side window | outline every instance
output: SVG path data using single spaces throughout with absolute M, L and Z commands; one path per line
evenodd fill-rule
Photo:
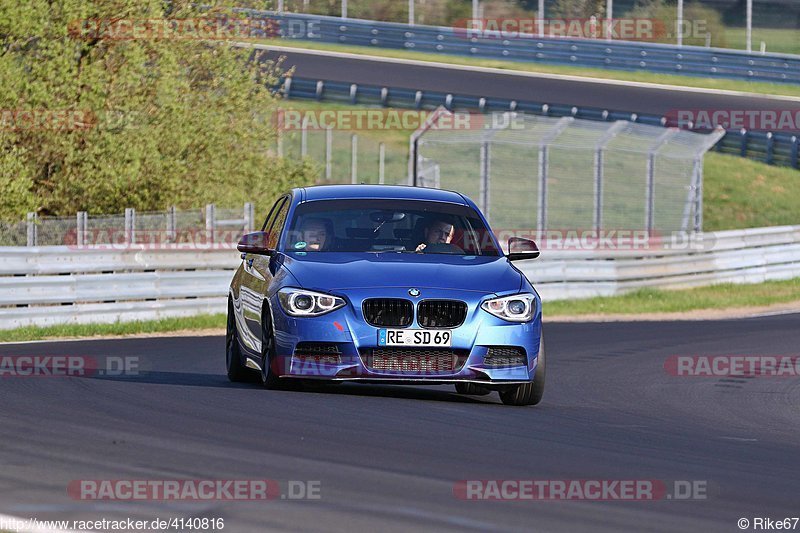
M 289 202 L 285 200 L 278 210 L 276 215 L 273 220 L 268 231 L 267 247 L 273 249 L 277 247 L 279 236 L 285 223 L 289 207 Z
M 278 199 L 272 207 L 268 214 L 262 227 L 260 231 L 266 231 L 271 224 L 275 215 L 276 215 L 278 208 L 281 204 L 287 200 L 285 196 Z

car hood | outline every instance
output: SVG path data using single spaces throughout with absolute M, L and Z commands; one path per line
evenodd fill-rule
M 381 287 L 412 287 L 478 291 L 484 293 L 498 293 L 518 291 L 523 283 L 521 275 L 504 256 L 471 256 L 435 254 L 381 253 L 348 253 L 330 252 L 316 253 L 290 252 L 285 255 L 284 265 L 305 289 L 334 290 Z

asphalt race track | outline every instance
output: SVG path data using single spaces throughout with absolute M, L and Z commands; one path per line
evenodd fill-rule
M 797 355 L 800 344 L 800 314 L 725 321 L 656 323 L 544 324 L 548 347 L 548 385 L 541 406 L 522 408 L 501 406 L 497 396 L 461 397 L 446 387 L 407 387 L 352 384 L 300 392 L 263 390 L 258 384 L 230 385 L 223 373 L 223 337 L 181 337 L 35 343 L 0 346 L 0 355 L 57 355 L 138 357 L 139 375 L 118 377 L 0 377 L 0 514 L 43 519 L 161 518 L 181 516 L 225 518 L 225 531 L 302 530 L 328 531 L 473 530 L 542 531 L 737 531 L 738 518 L 798 516 L 800 480 L 800 381 L 797 376 L 740 379 L 672 376 L 663 367 L 670 355 Z M 285 486 L 289 480 L 320 482 L 320 500 L 241 502 L 156 502 L 82 501 L 66 495 L 69 481 L 85 479 L 273 479 Z M 707 485 L 706 499 L 643 501 L 476 501 L 454 498 L 454 484 L 462 479 L 627 480 L 699 481 Z
M 757 97 L 716 93 L 702 90 L 684 91 L 674 88 L 642 87 L 630 84 L 582 81 L 515 75 L 511 73 L 485 72 L 363 59 L 292 50 L 294 51 L 271 51 L 263 57 L 273 59 L 285 57 L 283 67 L 295 66 L 295 76 L 322 80 L 454 93 L 471 96 L 505 98 L 555 104 L 574 105 L 621 111 L 660 115 L 677 110 L 785 110 L 800 111 L 800 99 L 794 98 Z

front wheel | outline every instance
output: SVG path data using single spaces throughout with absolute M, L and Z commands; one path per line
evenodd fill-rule
M 229 381 L 234 382 L 243 382 L 248 381 L 251 376 L 251 372 L 242 362 L 242 355 L 238 337 L 238 331 L 236 326 L 233 308 L 231 303 L 229 302 L 227 317 L 226 338 L 226 368 Z
M 543 336 L 540 339 L 540 343 L 537 366 L 535 372 L 534 378 L 532 381 L 508 390 L 500 392 L 500 397 L 503 404 L 517 406 L 536 405 L 541 402 L 543 395 L 546 371 L 545 368 L 545 352 Z
M 269 307 L 265 307 L 262 322 L 261 379 L 263 387 L 271 390 L 283 388 L 286 380 L 279 378 L 277 374 L 278 366 L 278 359 L 275 339 Z

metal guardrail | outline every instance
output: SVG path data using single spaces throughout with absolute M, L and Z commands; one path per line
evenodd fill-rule
M 250 10 L 240 10 L 251 17 L 269 18 L 277 23 L 276 33 L 282 37 L 329 43 L 396 49 L 406 49 L 420 52 L 465 55 L 474 57 L 632 71 L 702 76 L 755 81 L 800 83 L 800 56 L 785 54 L 762 54 L 726 49 L 626 41 L 611 41 L 590 39 L 542 38 L 532 35 L 508 38 L 488 32 L 483 36 L 474 36 L 465 29 L 393 23 L 356 19 Z
M 516 111 L 545 116 L 560 117 L 570 116 L 575 118 L 602 121 L 626 120 L 631 122 L 661 126 L 674 126 L 667 117 L 618 111 L 598 108 L 573 106 L 541 102 L 472 96 L 439 92 L 356 84 L 292 77 L 282 81 L 280 88 L 287 98 L 309 99 L 347 104 L 424 109 L 433 109 L 442 106 L 450 110 L 478 110 L 484 112 Z M 773 165 L 800 168 L 800 137 L 792 134 L 741 130 L 729 130 L 715 147 L 715 151 L 757 160 Z
M 181 249 L 154 250 L 142 245 L 130 245 L 119 249 L 111 245 L 80 249 L 64 246 L 0 248 L 0 330 L 32 325 L 150 320 L 170 316 L 184 316 L 225 312 L 227 290 L 233 271 L 239 264 L 238 253 L 232 249 L 193 250 Z M 615 295 L 643 287 L 678 288 L 725 282 L 745 283 L 800 277 L 800 226 L 779 227 L 715 232 L 696 235 L 683 247 L 636 250 L 544 250 L 539 260 L 520 263 L 520 268 L 535 285 L 545 300 Z

